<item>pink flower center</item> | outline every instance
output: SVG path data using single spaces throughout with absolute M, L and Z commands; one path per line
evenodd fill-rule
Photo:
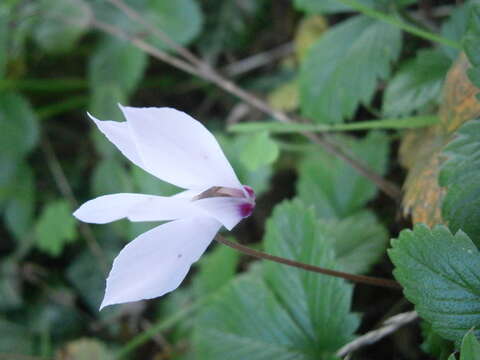
M 240 205 L 239 208 L 240 213 L 243 218 L 250 216 L 252 213 L 255 205 L 251 203 L 244 203 Z

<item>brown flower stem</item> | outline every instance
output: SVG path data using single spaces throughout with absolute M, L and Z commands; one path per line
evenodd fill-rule
M 353 274 L 343 272 L 324 268 L 296 261 L 262 252 L 234 242 L 230 241 L 219 235 L 215 236 L 216 241 L 221 243 L 245 254 L 250 256 L 275 262 L 304 270 L 323 274 L 344 279 L 353 282 L 366 284 L 375 286 L 392 288 L 397 289 L 402 289 L 401 285 L 397 282 L 393 280 Z

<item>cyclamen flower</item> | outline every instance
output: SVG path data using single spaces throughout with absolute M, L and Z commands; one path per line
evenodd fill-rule
M 127 122 L 101 121 L 88 114 L 99 129 L 131 162 L 160 179 L 187 190 L 170 197 L 129 193 L 123 193 L 101 196 L 83 204 L 74 214 L 80 221 L 102 224 L 125 218 L 131 221 L 169 221 L 142 234 L 125 246 L 115 259 L 106 283 L 106 291 L 100 309 L 108 305 L 159 297 L 177 288 L 185 277 L 193 263 L 197 261 L 211 242 L 222 225 L 230 231 L 243 218 L 251 214 L 255 205 L 255 194 L 251 188 L 241 184 L 213 135 L 199 122 L 183 112 L 170 108 L 137 108 L 120 106 Z

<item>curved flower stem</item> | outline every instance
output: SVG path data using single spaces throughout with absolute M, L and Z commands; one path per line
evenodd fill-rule
M 457 49 L 461 49 L 461 45 L 457 42 L 422 29 L 413 25 L 407 23 L 396 17 L 378 11 L 370 7 L 363 4 L 356 0 L 337 0 L 337 1 L 349 6 L 361 13 L 367 16 L 374 18 L 392 25 L 397 27 L 411 34 L 424 39 L 430 41 L 451 47 Z
M 275 262 L 309 271 L 345 279 L 353 282 L 366 284 L 375 286 L 393 288 L 398 289 L 402 289 L 402 286 L 397 282 L 393 280 L 353 274 L 343 272 L 324 268 L 280 257 L 256 250 L 240 244 L 230 241 L 219 235 L 216 235 L 215 240 L 223 244 L 250 256 Z

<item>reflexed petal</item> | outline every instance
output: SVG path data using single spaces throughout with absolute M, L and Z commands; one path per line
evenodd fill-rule
M 241 185 L 215 138 L 202 124 L 183 112 L 170 108 L 143 108 L 121 107 L 134 137 L 138 152 L 146 170 L 163 180 L 186 189 L 204 189 L 214 186 L 221 186 L 241 189 Z
M 97 119 L 90 114 L 88 115 L 95 123 L 99 129 L 107 138 L 111 142 L 121 151 L 123 155 L 136 165 L 142 168 L 144 168 L 142 161 L 137 151 L 136 146 L 131 135 L 129 126 L 128 126 L 127 122 L 107 121 L 102 121 Z
M 224 197 L 214 197 L 212 198 L 207 198 L 194 201 L 194 204 L 208 212 L 212 216 L 220 222 L 229 230 L 230 230 L 240 222 L 243 217 L 242 211 L 242 205 L 247 203 L 244 199 L 240 198 Z
M 202 211 L 187 199 L 139 194 L 123 193 L 101 196 L 85 203 L 78 209 L 74 212 L 74 216 L 83 222 L 102 224 L 118 220 L 125 217 L 129 218 L 132 221 L 153 221 L 172 220 L 180 218 L 202 215 Z
M 102 308 L 108 305 L 158 297 L 177 288 L 187 274 L 192 263 L 198 260 L 206 249 L 221 226 L 220 222 L 208 217 L 198 217 L 173 221 L 159 226 L 141 235 L 124 247 L 113 263 L 112 269 L 107 280 L 106 292 L 101 307 Z

